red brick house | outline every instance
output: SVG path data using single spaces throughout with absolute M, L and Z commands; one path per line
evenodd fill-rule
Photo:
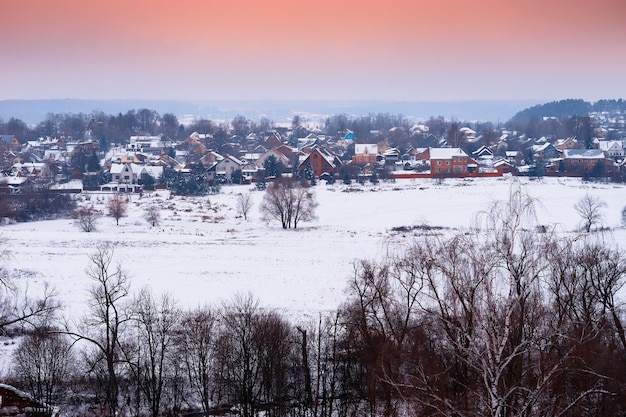
M 567 149 L 563 151 L 562 158 L 554 162 L 558 171 L 571 175 L 581 176 L 594 173 L 603 174 L 609 174 L 612 170 L 614 163 L 612 159 L 606 158 L 604 151 L 597 149 Z
M 478 174 L 478 163 L 467 155 L 461 148 L 428 148 L 425 155 L 430 162 L 431 172 L 432 177 L 461 177 L 474 176 Z
M 318 147 L 314 147 L 309 154 L 301 158 L 298 168 L 300 172 L 304 171 L 310 162 L 310 164 L 315 176 L 318 177 L 324 173 L 336 172 L 337 170 L 342 164 L 341 160 L 331 151 L 326 148 Z
M 352 158 L 352 163 L 359 165 L 372 165 L 377 162 L 378 150 L 378 146 L 375 144 L 355 144 L 355 154 Z

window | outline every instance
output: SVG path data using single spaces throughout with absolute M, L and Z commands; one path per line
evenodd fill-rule
M 437 162 L 437 165 L 441 165 L 441 161 L 439 159 Z
M 314 159 L 318 159 L 318 154 L 314 154 L 313 157 Z
M 448 159 L 446 162 L 446 165 L 450 165 L 450 161 Z

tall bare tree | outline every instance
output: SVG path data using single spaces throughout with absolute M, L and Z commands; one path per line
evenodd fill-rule
M 171 360 L 174 356 L 176 329 L 180 316 L 180 310 L 170 295 L 165 294 L 157 301 L 148 288 L 144 288 L 137 297 L 134 303 L 134 315 L 136 320 L 138 335 L 137 356 L 135 374 L 139 388 L 145 397 L 149 412 L 152 417 L 158 417 L 162 411 L 165 385 L 171 372 Z
M 127 331 L 127 327 L 132 318 L 132 313 L 129 307 L 129 277 L 119 264 L 114 265 L 114 248 L 108 244 L 101 244 L 89 258 L 90 263 L 86 271 L 87 276 L 93 283 L 88 293 L 87 306 L 87 311 L 78 324 L 72 325 L 68 322 L 64 332 L 77 341 L 85 341 L 93 350 L 92 361 L 89 365 L 91 370 L 95 370 L 102 366 L 105 373 L 105 399 L 104 404 L 105 410 L 110 417 L 115 417 L 119 410 L 119 379 L 121 370 L 124 366 L 123 349 L 124 337 Z
M 204 413 L 208 415 L 212 402 L 217 401 L 212 394 L 212 389 L 216 385 L 213 379 L 215 366 L 216 369 L 216 342 L 218 330 L 217 313 L 209 308 L 199 308 L 192 311 L 186 312 L 181 319 L 176 332 L 176 343 L 182 365 L 187 377 L 187 382 L 193 393 L 198 398 Z

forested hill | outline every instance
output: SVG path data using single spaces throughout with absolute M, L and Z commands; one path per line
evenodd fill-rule
M 623 99 L 615 100 L 600 100 L 594 103 L 589 102 L 581 99 L 567 99 L 533 106 L 519 112 L 511 119 L 511 122 L 518 122 L 531 119 L 540 119 L 544 117 L 554 117 L 560 119 L 575 116 L 587 116 L 591 112 L 599 112 L 606 111 L 613 112 L 618 111 L 622 112 L 626 110 L 626 103 Z

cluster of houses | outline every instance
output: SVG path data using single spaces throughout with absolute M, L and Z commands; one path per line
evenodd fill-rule
M 363 143 L 348 130 L 338 139 L 331 141 L 320 134 L 312 133 L 296 140 L 288 140 L 284 133 L 274 131 L 261 137 L 254 133 L 220 147 L 220 154 L 216 150 L 213 135 L 194 132 L 182 141 L 147 134 L 129 137 L 126 144 L 111 147 L 106 154 L 100 152 L 98 143 L 87 135 L 85 140 L 77 142 L 60 138 L 47 138 L 22 144 L 16 136 L 0 134 L 0 151 L 2 167 L 0 192 L 18 192 L 25 183 L 63 184 L 73 180 L 74 187 L 113 192 L 138 192 L 147 187 L 159 187 L 164 170 L 168 167 L 179 172 L 188 173 L 194 163 L 203 165 L 208 183 L 253 183 L 276 175 L 306 173 L 320 179 L 330 176 L 340 178 L 363 179 L 376 173 L 378 178 L 432 178 L 498 176 L 509 174 L 529 175 L 610 176 L 624 171 L 625 152 L 622 141 L 594 140 L 592 149 L 588 149 L 574 138 L 551 140 L 544 138 L 534 141 L 522 151 L 508 150 L 507 133 L 488 144 L 470 128 L 464 127 L 459 130 L 463 137 L 463 147 L 451 147 L 442 138 L 433 138 L 437 145 L 423 148 L 409 146 L 405 151 L 391 145 L 389 140 L 382 140 L 375 143 Z M 409 133 L 413 135 L 429 135 L 425 126 L 417 124 Z M 91 156 L 98 159 L 90 165 L 83 160 Z M 273 168 L 268 173 L 268 164 Z M 75 160 L 84 161 L 76 165 Z

